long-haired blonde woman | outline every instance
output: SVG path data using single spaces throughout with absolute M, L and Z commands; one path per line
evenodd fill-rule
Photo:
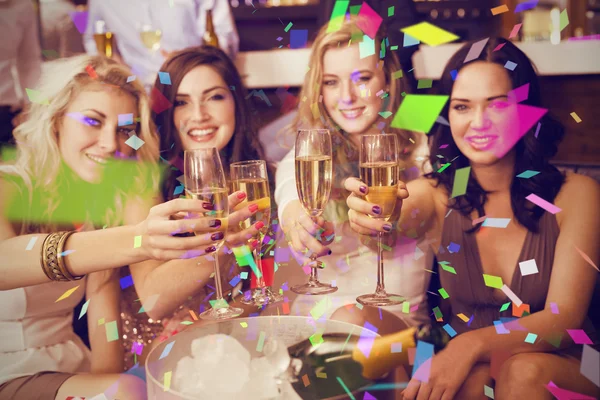
M 133 376 L 115 374 L 122 370 L 122 351 L 119 336 L 119 282 L 110 269 L 150 259 L 169 259 L 194 256 L 211 242 L 205 235 L 187 238 L 171 237 L 172 232 L 190 229 L 193 223 L 198 230 L 208 222 L 202 219 L 169 221 L 169 215 L 182 211 L 203 212 L 202 202 L 180 199 L 151 208 L 149 196 L 158 191 L 158 142 L 151 120 L 147 99 L 140 82 L 128 80 L 130 72 L 127 68 L 101 57 L 80 56 L 51 63 L 47 67 L 26 121 L 13 132 L 17 143 L 16 161 L 0 167 L 0 301 L 4 306 L 0 312 L 0 398 L 65 398 L 69 396 L 91 397 L 103 393 L 109 398 L 130 399 L 145 398 L 144 383 Z M 91 352 L 72 330 L 73 309 L 86 293 Z M 148 217 L 136 224 L 116 227 L 128 221 L 124 217 L 131 208 L 144 211 Z
M 332 132 L 334 174 L 332 194 L 322 219 L 315 223 L 304 212 L 298 199 L 294 171 L 294 148 L 278 165 L 275 196 L 279 209 L 280 222 L 296 258 L 306 262 L 306 257 L 297 254 L 308 249 L 319 255 L 326 268 L 318 273 L 324 281 L 335 282 L 339 290 L 328 297 L 332 300 L 325 315 L 329 316 L 340 307 L 354 303 L 357 296 L 371 290 L 375 286 L 376 264 L 373 249 L 361 244 L 361 237 L 348 228 L 346 200 L 347 193 L 343 188 L 343 180 L 358 173 L 359 144 L 361 135 L 384 132 L 397 134 L 403 152 L 400 156 L 403 162 L 405 178 L 421 175 L 417 164 L 418 154 L 425 146 L 424 140 L 419 135 L 389 127 L 390 117 L 385 112 L 395 113 L 402 100 L 402 93 L 406 87 L 403 83 L 401 67 L 395 54 L 379 45 L 385 40 L 385 33 L 381 27 L 374 39 L 375 54 L 361 57 L 360 42 L 370 40 L 359 28 L 355 16 L 343 21 L 339 30 L 328 33 L 326 25 L 321 29 L 314 42 L 309 67 L 300 96 L 301 100 L 296 120 L 289 129 L 293 135 L 300 128 L 326 128 Z M 410 313 L 401 313 L 402 307 L 393 306 L 386 309 L 399 314 L 409 325 L 426 319 L 427 313 L 424 294 L 427 281 L 423 268 L 414 262 L 415 241 L 410 241 L 385 253 L 387 261 L 386 280 L 391 292 L 402 294 L 410 304 Z M 299 296 L 293 303 L 292 312 L 306 315 L 323 296 Z M 321 243 L 311 235 L 321 228 L 328 232 L 333 230 L 338 238 L 329 243 Z M 306 279 L 298 267 L 289 278 L 291 283 L 299 283 Z M 344 306 L 334 317 L 361 322 L 350 315 L 341 316 L 347 312 Z M 380 313 L 373 309 L 376 315 L 376 321 L 380 321 Z

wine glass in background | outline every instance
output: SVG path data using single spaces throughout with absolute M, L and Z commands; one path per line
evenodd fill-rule
M 112 58 L 113 54 L 114 38 L 113 32 L 107 31 L 105 21 L 101 20 L 95 21 L 94 30 L 94 38 L 98 52 L 107 56 L 105 57 Z
M 328 129 L 309 129 L 299 130 L 295 144 L 295 173 L 297 190 L 301 204 L 306 213 L 315 221 L 322 214 L 330 196 L 333 176 L 331 135 Z M 322 268 L 322 262 L 317 259 L 317 254 L 311 254 L 311 271 L 308 283 L 291 287 L 292 291 L 299 294 L 319 295 L 336 292 L 338 288 L 318 281 L 317 268 Z
M 245 304 L 253 304 L 259 307 L 264 305 L 278 302 L 283 300 L 283 297 L 272 292 L 271 288 L 267 286 L 264 279 L 261 256 L 261 251 L 264 238 L 269 229 L 271 217 L 271 202 L 266 162 L 262 160 L 252 160 L 240 162 L 231 163 L 230 170 L 233 191 L 242 191 L 246 193 L 247 197 L 247 201 L 242 202 L 236 208 L 236 210 L 254 204 L 258 206 L 257 212 L 249 218 L 239 223 L 242 229 L 247 229 L 257 223 L 262 222 L 263 226 L 259 231 L 259 242 L 257 247 L 254 251 L 254 258 L 258 274 L 256 274 L 257 286 L 253 291 L 250 298 L 245 297 L 240 301 Z
M 229 213 L 227 184 L 217 148 L 204 148 L 184 152 L 184 181 L 187 197 L 213 204 L 213 210 L 202 213 L 204 217 L 219 219 L 222 223 L 221 230 L 225 235 L 227 228 L 227 218 Z M 214 242 L 215 252 L 211 254 L 215 260 L 215 268 L 214 273 L 215 277 L 216 299 L 211 308 L 201 314 L 201 318 L 209 320 L 219 320 L 232 318 L 242 314 L 243 309 L 231 307 L 223 297 L 218 255 L 219 250 L 224 243 L 224 239 Z
M 160 29 L 156 29 L 150 24 L 145 23 L 140 25 L 138 29 L 140 33 L 140 37 L 145 47 L 149 50 L 154 53 L 160 49 L 161 40 L 162 36 L 162 32 Z
M 373 218 L 388 221 L 394 211 L 397 198 L 397 192 L 399 177 L 398 142 L 396 134 L 361 135 L 360 158 L 359 164 L 361 180 L 368 186 L 368 193 L 365 197 L 368 202 L 381 206 L 381 213 L 377 216 L 370 216 Z M 388 306 L 402 303 L 403 299 L 399 295 L 386 293 L 384 283 L 384 273 L 382 240 L 383 232 L 378 232 L 377 239 L 378 250 L 377 255 L 377 285 L 375 293 L 357 297 L 357 302 L 363 305 L 376 306 Z

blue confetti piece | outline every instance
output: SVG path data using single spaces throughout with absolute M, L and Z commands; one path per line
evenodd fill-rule
M 180 185 L 176 187 L 174 191 L 173 195 L 176 196 L 182 193 L 183 193 L 184 189 L 184 186 L 182 185 Z
M 376 332 L 378 331 L 378 328 L 368 322 L 365 322 L 364 328 L 371 331 Z
M 240 276 L 238 275 L 239 276 L 235 276 L 229 283 L 232 287 L 235 287 L 241 280 Z
M 514 13 L 517 13 L 535 8 L 540 0 L 531 0 L 518 4 L 516 7 Z
M 520 178 L 527 179 L 537 175 L 540 173 L 539 171 L 527 170 L 525 171 L 515 177 Z
M 418 341 L 416 351 L 413 368 L 412 374 L 413 378 L 419 368 L 426 362 L 433 357 L 434 353 L 434 348 L 433 344 L 421 341 Z M 429 373 L 425 374 L 422 371 L 420 375 L 424 375 L 429 376 Z
M 77 250 L 67 250 L 59 254 L 60 257 L 64 257 L 75 252 Z
M 78 318 L 79 319 L 81 319 L 86 313 L 91 299 L 88 299 L 84 304 L 81 309 L 80 314 Z
M 455 253 L 459 252 L 460 248 L 460 245 L 453 242 L 452 241 L 448 247 L 449 252 L 451 253 Z
M 120 279 L 120 283 L 121 289 L 124 289 L 133 285 L 133 279 L 131 275 L 130 275 Z
M 308 30 L 291 30 L 290 33 L 290 48 L 293 49 L 298 49 L 303 48 L 306 46 L 308 38 Z
M 443 327 L 443 328 L 448 334 L 451 338 L 457 335 L 457 333 L 449 324 L 445 324 Z
M 455 81 L 457 77 L 458 73 L 458 71 L 456 70 L 452 70 L 450 73 L 453 81 Z
M 131 113 L 127 114 L 119 114 L 118 117 L 118 126 L 121 126 L 132 125 L 134 121 L 133 118 L 133 114 Z
M 175 341 L 168 343 L 163 350 L 160 357 L 159 356 L 159 360 L 164 358 L 168 356 L 175 342 Z
M 505 68 L 510 70 L 513 71 L 517 66 L 517 64 L 511 61 L 507 61 L 505 65 L 504 66 Z
M 159 80 L 161 84 L 170 85 L 171 85 L 171 80 L 170 76 L 168 72 L 158 72 Z
M 125 82 L 129 83 L 133 81 L 135 81 L 136 77 L 135 75 L 131 75 L 133 76 L 128 76 L 127 81 Z
M 420 43 L 421 42 L 417 39 L 405 33 L 404 36 L 403 43 L 403 47 L 408 47 L 416 45 Z

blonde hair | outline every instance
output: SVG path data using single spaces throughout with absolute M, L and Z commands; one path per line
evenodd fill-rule
M 148 98 L 140 81 L 127 82 L 131 73 L 127 67 L 105 57 L 83 55 L 45 63 L 44 72 L 36 89 L 37 102 L 31 104 L 27 113 L 27 119 L 13 131 L 17 146 L 17 156 L 14 164 L 0 166 L 0 173 L 15 175 L 22 179 L 29 195 L 30 205 L 33 192 L 41 194 L 48 207 L 45 214 L 49 223 L 35 229 L 41 231 L 50 231 L 54 225 L 50 217 L 60 202 L 56 188 L 56 184 L 61 168 L 62 158 L 58 145 L 59 126 L 72 100 L 82 91 L 92 84 L 105 84 L 132 95 L 136 100 L 140 118 L 139 131 L 135 133 L 146 143 L 135 152 L 137 160 L 136 174 L 130 187 L 132 193 L 146 193 L 150 190 L 156 192 L 158 188 L 159 175 L 158 166 L 158 138 L 151 117 Z M 117 191 L 114 210 L 107 210 L 106 224 L 113 226 L 121 222 L 124 205 L 124 193 Z M 29 221 L 23 221 L 22 232 L 34 225 Z
M 313 44 L 309 64 L 310 69 L 306 74 L 304 84 L 299 95 L 300 101 L 297 117 L 287 129 L 289 134 L 295 135 L 297 128 L 322 128 L 329 129 L 332 133 L 335 170 L 339 186 L 339 180 L 352 175 L 356 175 L 357 169 L 355 165 L 358 160 L 358 149 L 341 130 L 325 110 L 321 95 L 321 85 L 323 77 L 323 61 L 324 55 L 329 49 L 358 43 L 357 37 L 363 38 L 363 34 L 358 25 L 359 17 L 352 16 L 345 18 L 339 29 L 333 32 L 327 32 L 328 24 L 324 25 L 320 30 Z M 387 86 L 389 90 L 385 109 L 380 110 L 395 113 L 399 107 L 402 100 L 402 92 L 409 86 L 403 83 L 404 77 L 394 79 L 394 73 L 401 70 L 400 62 L 394 53 L 381 48 L 381 43 L 387 38 L 382 24 L 374 39 L 376 47 L 376 54 L 384 54 L 378 62 L 378 68 L 382 68 L 385 76 Z M 407 160 L 411 154 L 416 137 L 414 133 L 390 127 L 389 123 L 392 119 L 388 117 L 385 130 L 390 133 L 396 133 L 399 138 L 401 148 L 407 148 L 401 155 L 402 159 Z M 314 107 L 318 108 L 318 118 L 313 111 Z

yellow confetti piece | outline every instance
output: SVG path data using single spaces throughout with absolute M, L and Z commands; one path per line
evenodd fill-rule
M 243 328 L 247 328 L 248 326 L 249 325 L 245 322 L 240 322 L 240 324 Z
M 142 243 L 142 236 L 135 236 L 134 241 L 134 248 L 138 248 L 141 247 Z
M 320 114 L 319 105 L 318 103 L 314 103 L 311 105 L 311 109 L 313 116 L 314 119 L 317 120 L 320 118 Z
M 164 373 L 163 383 L 164 387 L 164 391 L 168 391 L 170 388 L 171 381 L 172 371 L 169 371 Z
M 422 22 L 400 30 L 401 31 L 418 40 L 430 46 L 435 46 L 454 41 L 460 38 L 458 36 L 427 22 Z
M 491 9 L 492 15 L 495 15 L 493 16 L 503 13 L 508 12 L 509 10 L 507 6 L 508 5 L 502 5 Z
M 77 290 L 80 286 L 80 285 L 77 286 L 68 290 L 59 297 L 55 302 L 56 303 L 62 300 L 67 298 Z
M 499 277 L 491 275 L 483 274 L 484 281 L 486 286 L 498 289 L 501 289 L 503 285 L 503 282 L 501 277 Z
M 457 316 L 464 322 L 468 322 L 469 320 L 469 318 L 462 313 L 457 314 Z
M 104 317 L 100 319 L 98 321 L 98 326 L 105 324 L 105 319 Z
M 573 112 L 570 114 L 573 119 L 578 123 L 582 122 L 581 118 L 580 118 L 576 112 Z

